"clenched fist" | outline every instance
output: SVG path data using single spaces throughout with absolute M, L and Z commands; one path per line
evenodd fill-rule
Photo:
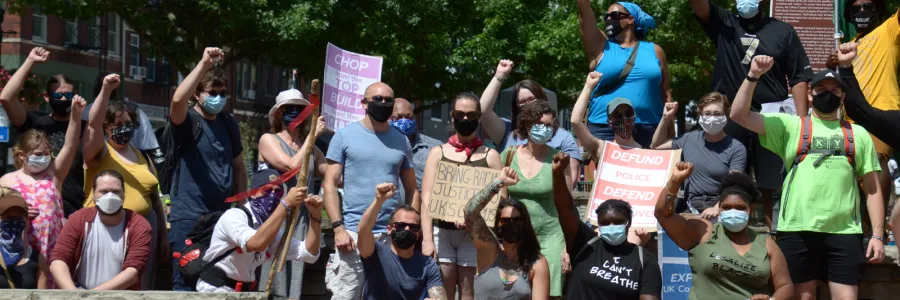
M 774 59 L 769 56 L 760 55 L 753 58 L 751 65 L 750 76 L 758 78 L 768 71 L 773 67 L 774 63 Z
M 381 183 L 376 186 L 376 200 L 380 201 L 384 201 L 390 198 L 394 195 L 396 188 L 394 184 L 390 183 Z

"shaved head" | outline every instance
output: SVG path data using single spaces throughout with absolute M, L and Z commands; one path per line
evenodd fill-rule
M 402 118 L 410 119 L 414 119 L 415 117 L 413 108 L 411 103 L 407 100 L 403 98 L 395 98 L 392 115 L 392 119 L 396 120 L 397 119 L 404 119 Z
M 376 82 L 367 87 L 365 91 L 365 97 L 370 98 L 376 96 L 389 97 L 394 98 L 394 92 L 391 87 L 386 84 L 382 82 Z

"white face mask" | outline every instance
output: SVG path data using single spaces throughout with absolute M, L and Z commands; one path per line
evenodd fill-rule
M 27 165 L 33 168 L 40 173 L 48 168 L 51 161 L 50 155 L 45 155 L 41 156 L 37 155 L 28 155 Z
M 109 192 L 96 199 L 95 203 L 99 210 L 108 215 L 115 213 L 119 211 L 123 204 L 123 200 L 117 195 L 115 193 Z
M 721 133 L 727 123 L 727 118 L 724 116 L 715 117 L 709 116 L 701 116 L 699 122 L 704 131 L 710 134 L 716 134 Z

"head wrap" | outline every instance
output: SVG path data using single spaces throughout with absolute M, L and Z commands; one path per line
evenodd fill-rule
M 638 32 L 644 37 L 646 37 L 650 29 L 656 29 L 656 23 L 653 17 L 646 13 L 636 4 L 629 2 L 617 2 L 617 4 L 621 5 L 633 16 L 635 23 L 637 33 Z

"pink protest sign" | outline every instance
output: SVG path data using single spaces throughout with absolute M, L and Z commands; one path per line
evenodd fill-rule
M 361 103 L 366 88 L 373 83 L 380 81 L 383 59 L 378 57 L 363 55 L 344 50 L 328 42 L 326 57 L 324 83 L 322 101 L 322 114 L 326 119 L 326 124 L 329 129 L 336 130 L 344 127 L 348 124 L 362 119 L 366 115 Z
M 657 223 L 654 215 L 654 211 L 658 196 L 662 193 L 674 164 L 680 160 L 681 150 L 652 150 L 625 148 L 613 143 L 605 143 L 588 207 L 585 213 L 585 218 L 593 224 L 597 224 L 596 208 L 606 200 L 619 199 L 630 203 L 633 211 L 632 228 L 644 228 L 650 231 L 656 231 Z

